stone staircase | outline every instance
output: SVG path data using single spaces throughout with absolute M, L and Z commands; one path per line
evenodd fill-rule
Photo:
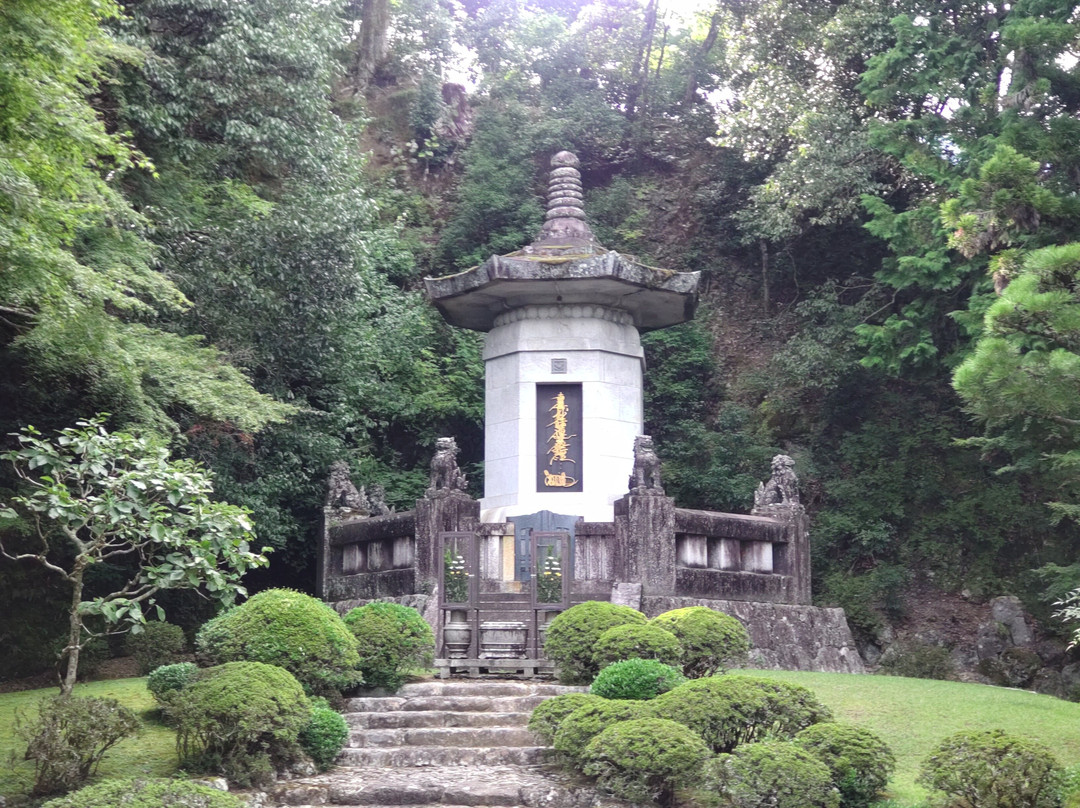
M 616 803 L 602 797 L 588 784 L 545 764 L 550 750 L 536 746 L 536 738 L 525 728 L 532 709 L 547 697 L 580 689 L 535 682 L 449 680 L 407 684 L 392 696 L 349 699 L 345 716 L 351 729 L 351 737 L 335 768 L 325 774 L 279 784 L 270 795 L 274 805 L 302 807 L 330 805 L 371 808 L 437 808 L 462 806 L 512 808 L 596 808 Z

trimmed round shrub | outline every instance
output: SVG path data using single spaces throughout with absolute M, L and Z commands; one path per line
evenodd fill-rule
M 599 637 L 594 650 L 594 660 L 601 669 L 611 663 L 633 658 L 656 660 L 668 665 L 679 665 L 682 657 L 682 648 L 677 638 L 671 632 L 651 624 L 625 624 L 607 630 Z
M 332 765 L 349 737 L 349 728 L 344 717 L 326 704 L 325 700 L 320 699 L 313 705 L 310 720 L 299 736 L 299 744 L 320 770 L 326 770 Z
M 583 754 L 583 770 L 585 774 L 597 777 L 599 786 L 620 798 L 640 803 L 652 800 L 665 805 L 670 803 L 676 789 L 694 785 L 700 780 L 703 766 L 713 755 L 698 736 L 682 725 L 664 719 L 646 718 L 619 722 L 608 727 L 591 740 Z
M 416 609 L 393 603 L 374 602 L 351 610 L 344 616 L 344 623 L 358 640 L 359 668 L 367 685 L 397 689 L 404 682 L 409 671 L 430 665 L 433 658 L 435 643 L 432 629 Z
M 592 694 L 584 693 L 567 693 L 543 700 L 532 712 L 527 728 L 534 733 L 547 745 L 552 745 L 556 733 L 565 718 L 582 706 L 601 701 L 600 697 Z
M 591 693 L 608 699 L 649 700 L 687 681 L 679 669 L 652 659 L 628 659 L 613 663 L 601 670 L 590 689 Z
M 298 736 L 309 724 L 312 713 L 311 704 L 295 677 L 282 668 L 258 662 L 231 662 L 220 666 L 200 670 L 189 686 L 164 696 L 166 714 L 177 726 L 177 740 L 182 759 L 200 769 L 217 772 L 241 786 L 262 784 L 270 780 L 275 768 L 299 757 Z
M 853 725 L 830 722 L 815 724 L 799 732 L 792 741 L 796 746 L 814 755 L 829 768 L 834 786 L 840 791 L 842 808 L 864 808 L 873 802 L 886 785 L 896 765 L 894 756 L 888 745 L 873 732 Z
M 294 675 L 310 694 L 334 694 L 357 684 L 363 679 L 358 670 L 357 639 L 334 610 L 321 601 L 302 593 L 285 589 L 273 589 L 257 594 L 244 603 L 207 622 L 198 633 L 196 644 L 200 659 L 209 666 L 238 661 L 259 662 L 284 668 Z
M 711 676 L 745 660 L 751 646 L 749 636 L 744 626 L 736 619 L 726 614 L 704 607 L 688 607 L 662 613 L 651 620 L 650 625 L 669 631 L 677 638 L 681 646 L 683 671 L 688 678 L 699 678 Z
M 595 648 L 601 635 L 610 628 L 627 624 L 645 624 L 646 618 L 642 613 L 628 607 L 605 602 L 589 601 L 572 607 L 556 616 L 548 626 L 544 647 L 545 657 L 558 665 L 560 681 L 567 684 L 586 684 L 592 681 L 600 670 L 594 656 Z
M 759 677 L 727 675 L 689 681 L 647 703 L 653 715 L 681 723 L 697 733 L 716 752 L 729 752 L 741 744 L 762 740 L 767 736 L 789 739 L 810 725 L 832 719 L 832 714 L 806 687 Z
M 204 785 L 181 779 L 131 778 L 116 780 L 107 780 L 45 803 L 41 808 L 162 808 L 166 805 L 170 808 L 243 808 L 248 804 L 235 795 Z
M 177 662 L 178 657 L 186 651 L 186 639 L 182 628 L 166 622 L 147 622 L 138 634 L 128 634 L 126 645 L 128 653 L 135 658 L 139 675 L 145 675 L 162 666 Z
M 1060 769 L 1051 751 L 1040 743 L 999 730 L 957 733 L 945 739 L 924 762 L 917 782 L 930 789 L 944 792 L 953 801 L 962 802 L 971 808 L 1011 808 L 1016 805 L 1025 808 L 1049 808 L 1058 804 L 1059 797 L 1056 785 Z
M 652 717 L 644 710 L 645 702 L 601 699 L 582 706 L 564 718 L 554 736 L 553 746 L 566 760 L 580 768 L 581 757 L 589 741 L 605 729 L 618 722 L 647 717 Z
M 199 669 L 194 663 L 184 662 L 161 666 L 151 671 L 147 678 L 147 688 L 157 701 L 161 704 L 166 693 L 181 690 L 189 684 Z
M 773 808 L 839 808 L 841 796 L 833 785 L 828 767 L 814 756 L 790 742 L 774 740 L 748 744 L 739 747 L 729 754 L 723 754 L 707 766 L 706 784 L 719 793 L 722 804 L 728 808 L 759 808 L 764 805 Z

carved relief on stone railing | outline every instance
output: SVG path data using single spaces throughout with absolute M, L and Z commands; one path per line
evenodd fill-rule
M 427 497 L 443 496 L 456 492 L 465 492 L 467 482 L 465 475 L 458 466 L 456 458 L 459 451 L 455 439 L 451 437 L 439 437 L 436 443 L 436 452 L 431 461 L 430 484 L 426 493 Z
M 328 490 L 325 502 L 325 507 L 334 511 L 341 515 L 360 515 L 365 516 L 371 514 L 372 508 L 362 485 L 359 489 L 352 482 L 348 465 L 343 461 L 336 461 L 331 465 L 328 483 Z
M 629 488 L 631 493 L 635 495 L 648 495 L 661 496 L 665 494 L 661 481 L 661 474 L 660 461 L 655 451 L 651 436 L 641 435 L 634 438 L 634 460 L 632 473 L 629 479 Z
M 794 471 L 794 460 L 788 455 L 776 455 L 771 462 L 771 479 L 760 484 L 755 492 L 753 514 L 768 514 L 780 509 L 792 511 L 801 511 L 802 507 L 799 499 L 798 480 Z

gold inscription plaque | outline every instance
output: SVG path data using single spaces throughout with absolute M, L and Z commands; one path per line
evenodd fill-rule
M 554 404 L 549 410 L 553 415 L 553 420 L 548 426 L 553 429 L 548 441 L 551 445 L 547 452 L 550 457 L 548 462 L 548 466 L 557 461 L 574 463 L 575 461 L 567 456 L 571 448 L 570 440 L 578 436 L 567 434 L 569 410 L 563 391 L 553 397 Z M 553 474 L 545 469 L 544 474 L 545 486 L 552 487 L 573 487 L 578 481 L 564 472 Z

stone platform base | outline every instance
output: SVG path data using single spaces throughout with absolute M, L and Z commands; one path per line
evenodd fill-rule
M 752 644 L 749 665 L 756 668 L 847 673 L 865 673 L 864 664 L 855 644 L 842 609 L 795 605 L 679 597 L 643 596 L 640 608 L 650 617 L 674 609 L 695 606 L 703 606 L 724 612 L 740 620 L 747 628 Z

